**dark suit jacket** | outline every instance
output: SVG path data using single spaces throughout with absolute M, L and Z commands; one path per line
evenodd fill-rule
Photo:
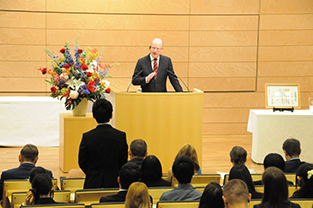
M 10 169 L 2 172 L 0 182 L 0 199 L 2 199 L 3 195 L 3 183 L 5 180 L 16 179 L 28 179 L 30 175 L 30 171 L 36 166 L 34 164 L 26 162 L 27 163 L 23 163 L 17 168 Z M 50 170 L 46 170 L 51 177 L 52 179 L 53 177 L 52 173 Z
M 143 180 L 141 181 L 147 185 L 147 187 L 160 187 L 171 186 L 172 184 L 171 182 L 163 179 L 160 179 L 155 181 L 149 180 Z
M 301 162 L 300 159 L 292 159 L 285 162 L 285 167 L 284 172 L 287 173 L 296 173 L 296 171 L 300 165 L 304 163 L 305 162 Z
M 289 202 L 291 203 L 284 203 L 281 208 L 300 208 L 300 205 L 295 203 Z M 261 203 L 261 204 L 254 205 L 253 208 L 263 208 L 264 206 L 265 205 Z
M 119 191 L 117 194 L 104 197 L 101 197 L 100 202 L 100 203 L 103 202 L 125 202 L 126 197 L 127 193 L 127 191 Z
M 170 80 L 170 81 L 176 92 L 181 92 L 183 91 L 181 86 L 177 78 L 174 74 L 172 63 L 170 58 L 162 55 L 159 56 L 159 63 L 157 75 L 157 79 L 152 78 L 149 83 L 146 83 L 145 79 L 149 74 L 153 72 L 152 66 L 151 63 L 150 54 L 140 59 L 139 59 L 135 68 L 132 80 L 132 84 L 135 85 L 141 85 L 142 91 L 143 92 L 167 92 L 166 84 L 167 78 L 168 75 Z M 142 72 L 139 74 L 137 73 Z
M 126 139 L 126 133 L 118 130 L 114 128 L 108 124 L 103 125 L 99 125 L 94 129 L 86 133 L 84 133 L 82 139 L 79 150 L 79 165 L 80 167 L 86 175 L 85 183 L 83 188 L 118 188 L 117 177 L 118 177 L 121 166 L 127 162 L 128 154 L 128 147 Z

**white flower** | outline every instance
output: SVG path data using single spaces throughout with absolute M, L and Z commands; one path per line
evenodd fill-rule
M 80 86 L 85 84 L 85 83 L 79 80 L 77 80 L 72 77 L 70 77 L 72 78 L 68 80 L 67 79 L 66 84 L 70 85 L 68 86 L 75 90 L 78 90 Z
M 313 174 L 313 169 L 311 170 L 310 170 L 306 173 L 308 174 L 307 178 L 310 179 Z
M 72 90 L 70 93 L 70 98 L 73 99 L 77 99 L 79 94 L 77 91 Z
M 103 84 L 105 88 L 108 88 L 110 84 L 110 82 L 106 80 L 105 79 Z

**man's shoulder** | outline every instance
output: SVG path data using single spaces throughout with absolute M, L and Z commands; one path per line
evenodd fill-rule
M 121 191 L 123 192 L 120 192 L 117 194 L 112 195 L 103 197 L 101 197 L 100 202 L 124 202 L 125 200 L 125 199 L 127 192 Z

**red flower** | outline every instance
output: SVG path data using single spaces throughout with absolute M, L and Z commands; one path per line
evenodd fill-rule
M 109 94 L 111 91 L 111 90 L 112 89 L 108 88 L 104 91 Z
M 82 49 L 78 49 L 78 53 L 82 53 L 84 51 Z
M 61 53 L 65 53 L 65 49 L 63 47 L 60 51 Z
M 63 67 L 66 69 L 70 68 L 70 66 L 71 65 L 67 64 Z
M 53 87 L 55 86 L 51 87 L 51 92 L 54 93 L 57 91 L 55 87 Z
M 90 77 L 92 76 L 92 73 L 91 72 L 87 72 L 87 76 Z
M 95 81 L 91 81 L 89 84 L 89 85 L 94 86 L 95 85 Z
M 43 75 L 47 73 L 47 68 L 38 68 L 40 69 L 37 69 L 41 71 Z
M 82 64 L 84 65 L 81 65 L 81 67 L 85 72 L 88 68 L 89 67 L 85 64 Z
M 87 87 L 87 91 L 88 90 L 92 92 L 95 92 L 94 86 L 92 85 L 88 85 Z

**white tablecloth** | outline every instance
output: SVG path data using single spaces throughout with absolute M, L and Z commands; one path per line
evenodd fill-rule
M 262 163 L 265 156 L 269 153 L 279 153 L 284 157 L 282 146 L 283 142 L 288 138 L 295 138 L 300 140 L 302 152 L 299 159 L 309 162 L 313 163 L 313 114 L 308 110 L 296 110 L 293 112 L 277 112 L 279 111 L 274 112 L 271 110 L 250 110 L 250 112 L 247 130 L 253 134 L 252 149 L 252 160 L 257 163 Z
M 59 113 L 71 112 L 66 110 L 64 106 L 64 102 L 50 97 L 0 97 L 0 145 L 5 146 L 23 146 L 29 143 L 44 147 L 51 146 L 59 146 Z

